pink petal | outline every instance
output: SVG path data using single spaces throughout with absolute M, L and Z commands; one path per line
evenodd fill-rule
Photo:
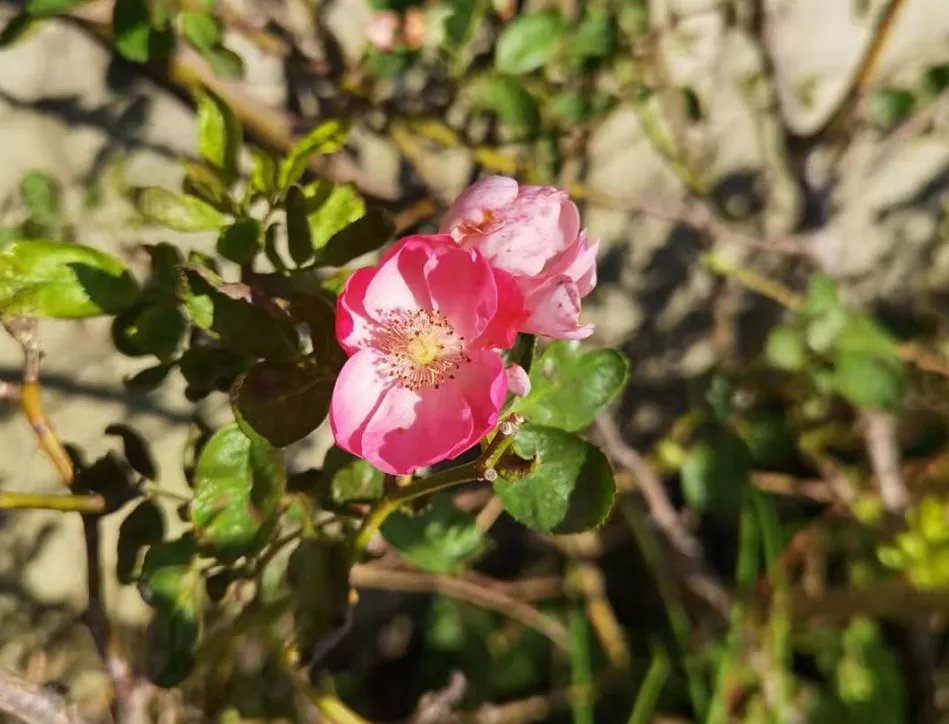
M 566 276 L 575 282 L 581 297 L 585 296 L 596 286 L 596 269 L 599 240 L 589 245 L 586 231 L 582 231 L 577 237 L 573 244 L 551 263 L 543 273 L 544 277 Z
M 519 365 L 511 365 L 505 369 L 507 381 L 508 391 L 512 394 L 518 397 L 525 397 L 530 393 L 531 385 L 530 379 L 526 371 Z
M 443 384 L 437 389 L 430 387 L 415 392 L 396 386 L 388 392 L 367 426 L 362 439 L 362 455 L 380 470 L 392 474 L 403 475 L 452 457 L 471 446 L 478 439 L 472 440 L 472 412 L 457 386 Z
M 498 212 L 498 226 L 478 235 L 472 235 L 466 238 L 466 244 L 473 244 L 486 256 L 491 264 L 516 276 L 532 277 L 540 273 L 548 262 L 570 246 L 576 238 L 576 229 L 570 237 L 563 235 L 573 227 L 573 218 L 577 216 L 577 228 L 579 224 L 576 208 L 565 193 L 546 187 L 527 187 L 519 193 L 516 203 Z
M 382 321 L 387 313 L 397 309 L 408 310 L 432 308 L 423 269 L 431 253 L 430 247 L 425 244 L 403 242 L 397 245 L 397 249 L 375 267 L 375 274 L 365 289 L 364 300 L 364 308 L 370 317 Z
M 463 395 L 473 414 L 472 438 L 469 444 L 458 450 L 458 454 L 482 439 L 496 424 L 507 393 L 507 380 L 501 355 L 496 352 L 485 349 L 469 350 L 470 362 L 464 365 L 458 370 L 452 383 Z
M 380 51 L 390 51 L 394 49 L 396 34 L 399 28 L 400 20 L 398 14 L 393 11 L 375 12 L 369 19 L 366 26 L 366 35 L 368 42 Z
M 380 355 L 375 350 L 365 349 L 357 351 L 346 363 L 337 378 L 332 397 L 329 416 L 330 426 L 337 446 L 363 458 L 363 433 L 373 415 L 392 386 L 390 382 L 379 374 Z
M 363 303 L 367 287 L 375 274 L 375 269 L 365 268 L 356 271 L 348 278 L 337 300 L 336 329 L 336 337 L 343 349 L 350 355 L 366 345 L 376 327 L 375 321 L 368 315 Z
M 452 249 L 441 249 L 426 263 L 425 274 L 433 308 L 441 312 L 453 326 L 455 333 L 469 341 L 476 339 L 497 315 L 498 307 L 498 292 L 492 271 L 484 257 L 476 251 L 463 249 L 454 244 Z
M 509 274 L 494 267 L 493 272 L 497 293 L 497 311 L 490 323 L 476 343 L 482 347 L 507 349 L 513 346 L 517 333 L 528 316 L 523 295 L 515 279 Z
M 443 216 L 440 229 L 441 233 L 450 234 L 465 225 L 480 225 L 485 219 L 485 210 L 492 211 L 503 207 L 514 201 L 518 193 L 518 184 L 515 179 L 501 176 L 490 176 L 481 179 L 462 192 Z
M 449 234 L 417 234 L 404 237 L 393 244 L 383 253 L 378 263 L 381 264 L 406 248 L 426 248 L 432 250 L 436 250 L 443 247 L 450 248 L 454 248 L 458 245 Z
M 531 315 L 523 327 L 523 331 L 559 339 L 583 339 L 590 336 L 594 330 L 593 325 L 579 326 L 578 321 L 581 309 L 580 294 L 575 282 L 566 276 L 548 278 L 532 289 L 525 292 L 525 302 Z

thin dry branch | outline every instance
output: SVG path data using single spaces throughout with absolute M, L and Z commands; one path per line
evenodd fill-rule
M 686 569 L 685 579 L 692 591 L 708 603 L 720 614 L 727 617 L 731 607 L 731 595 L 725 586 L 707 569 L 701 544 L 682 522 L 668 496 L 661 480 L 638 452 L 626 444 L 614 420 L 606 415 L 601 415 L 596 422 L 596 427 L 608 456 L 634 476 L 637 486 L 648 506 L 651 516 L 664 535 L 672 550 L 678 555 Z
M 542 634 L 558 647 L 566 650 L 569 646 L 569 636 L 565 627 L 557 620 L 541 612 L 526 602 L 513 597 L 500 589 L 484 585 L 481 581 L 476 582 L 449 576 L 385 568 L 369 564 L 356 564 L 351 571 L 351 582 L 354 587 L 371 588 L 415 592 L 436 593 L 500 613 Z
M 58 696 L 22 679 L 8 671 L 0 668 L 0 712 L 14 717 L 28 724 L 81 724 L 81 719 L 74 713 L 70 711 L 64 700 Z

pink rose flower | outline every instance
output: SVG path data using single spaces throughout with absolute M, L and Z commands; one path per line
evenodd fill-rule
M 357 270 L 348 280 L 337 302 L 337 338 L 350 357 L 338 377 L 333 394 L 329 418 L 336 444 L 390 474 L 406 474 L 460 454 L 479 442 L 495 425 L 508 390 L 503 360 L 496 348 L 510 346 L 526 315 L 519 290 L 510 275 L 492 268 L 479 251 L 460 248 L 448 235 L 418 235 L 405 238 L 393 246 L 376 267 Z
M 551 187 L 521 186 L 512 178 L 493 176 L 477 181 L 460 195 L 443 218 L 441 232 L 449 234 L 466 249 L 476 248 L 486 257 L 491 265 L 512 275 L 524 296 L 529 315 L 521 331 L 563 339 L 582 339 L 593 333 L 593 325 L 579 325 L 581 301 L 596 285 L 596 257 L 599 241 L 589 245 L 586 232 L 580 233 L 579 211 L 566 192 Z

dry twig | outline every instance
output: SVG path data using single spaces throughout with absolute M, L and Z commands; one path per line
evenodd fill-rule
M 676 510 L 669 499 L 662 482 L 638 452 L 625 443 L 615 422 L 606 415 L 601 415 L 595 423 L 607 454 L 617 463 L 631 472 L 653 518 L 673 550 L 685 564 L 687 569 L 686 579 L 691 589 L 726 618 L 731 608 L 731 595 L 722 583 L 706 569 L 701 544 L 683 524 Z
M 557 620 L 542 613 L 524 601 L 516 599 L 501 589 L 484 585 L 481 581 L 476 582 L 449 576 L 385 568 L 368 564 L 356 564 L 351 571 L 351 582 L 354 587 L 372 588 L 416 592 L 436 593 L 500 613 L 544 635 L 558 647 L 565 649 L 569 647 L 569 635 L 564 626 Z

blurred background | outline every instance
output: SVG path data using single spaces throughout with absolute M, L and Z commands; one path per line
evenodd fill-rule
M 127 197 L 134 185 L 179 186 L 183 159 L 196 157 L 196 120 L 188 87 L 204 82 L 232 105 L 251 142 L 282 151 L 321 119 L 343 116 L 356 124 L 345 149 L 312 169 L 395 213 L 402 231 L 433 231 L 444 208 L 475 178 L 492 172 L 569 189 L 600 248 L 599 286 L 584 302 L 584 317 L 597 325 L 592 346 L 619 348 L 631 363 L 630 384 L 589 434 L 612 458 L 621 490 L 613 518 L 598 532 L 575 537 L 538 536 L 483 507 L 488 545 L 461 569 L 432 573 L 424 568 L 366 569 L 353 581 L 361 594 L 352 629 L 326 660 L 347 703 L 373 722 L 850 722 L 863 724 L 949 721 L 949 654 L 944 626 L 949 608 L 949 530 L 945 506 L 947 297 L 949 289 L 949 4 L 944 0 L 214 0 L 154 0 L 143 24 L 105 2 L 0 1 L 0 239 L 28 233 L 80 241 L 142 265 L 141 243 L 167 242 L 213 251 L 214 235 L 178 234 L 144 224 Z M 89 717 L 102 716 L 107 678 L 80 618 L 87 596 L 79 517 L 47 512 L 0 513 L 0 665 L 63 691 Z M 114 350 L 109 320 L 42 323 L 46 411 L 62 437 L 94 458 L 118 443 L 103 432 L 112 423 L 128 423 L 149 441 L 164 487 L 186 491 L 182 457 L 197 417 L 212 427 L 230 414 L 224 393 L 191 404 L 178 376 L 148 394 L 125 384 L 146 365 Z M 805 315 L 818 316 L 813 277 L 818 272 L 835 281 L 852 319 L 873 319 L 899 342 L 900 371 L 820 363 L 821 345 L 808 336 L 809 352 L 792 333 L 804 290 L 811 284 Z M 0 400 L 0 490 L 57 492 L 59 481 L 15 404 Z M 104 524 L 106 608 L 133 662 L 148 659 L 150 611 L 134 586 L 121 586 L 113 576 L 120 513 Z M 227 720 L 297 720 L 250 647 L 228 690 Z M 199 720 L 220 714 L 188 688 L 157 703 L 142 720 Z M 295 469 L 318 466 L 332 441 L 324 428 L 289 450 Z M 20 349 L 0 339 L 0 382 L 19 379 Z M 739 488 L 752 490 L 735 509 L 717 504 Z M 487 502 L 477 488 L 457 503 L 475 510 Z M 471 588 L 502 596 L 485 606 Z M 177 33 L 174 50 L 155 50 Z

